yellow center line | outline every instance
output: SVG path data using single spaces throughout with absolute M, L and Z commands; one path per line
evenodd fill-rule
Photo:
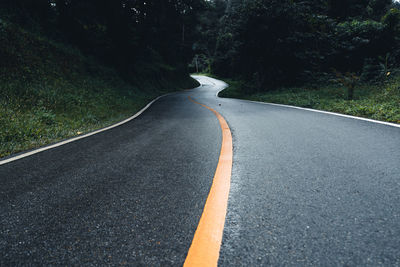
M 217 266 L 219 257 L 220 247 L 221 246 L 229 196 L 232 165 L 233 150 L 232 143 L 232 136 L 228 125 L 224 118 L 215 110 L 203 104 L 197 102 L 189 96 L 189 100 L 206 108 L 213 112 L 218 119 L 222 130 L 222 145 L 218 164 L 210 191 L 201 217 L 196 231 L 190 248 L 184 264 L 185 267 L 200 266 L 204 267 L 209 266 Z

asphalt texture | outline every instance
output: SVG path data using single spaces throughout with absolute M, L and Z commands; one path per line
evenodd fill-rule
M 53 265 L 76 266 L 122 265 L 135 266 L 181 266 L 185 259 L 205 203 L 217 165 L 222 138 L 218 121 L 212 112 L 188 100 L 189 91 L 163 97 L 155 103 L 138 118 L 124 125 L 96 135 L 4 165 L 0 166 L 0 266 L 30 265 L 43 266 Z
M 217 98 L 215 94 L 225 86 L 224 82 L 204 77 L 196 77 L 204 85 L 200 88 L 163 97 L 135 120 L 106 132 L 13 162 L 0 167 L 0 265 L 90 265 L 181 266 L 184 261 L 211 185 L 218 159 L 221 142 L 220 126 L 212 112 L 189 101 L 188 96 L 218 111 L 227 120 L 233 135 L 234 158 L 228 210 L 219 262 L 219 266 L 400 266 L 400 128 L 336 116 L 239 100 Z

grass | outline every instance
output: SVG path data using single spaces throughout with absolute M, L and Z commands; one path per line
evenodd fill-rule
M 197 83 L 188 76 L 179 75 L 170 67 L 160 63 L 142 67 L 143 72 L 138 72 L 136 77 L 131 78 L 134 82 L 125 81 L 114 69 L 102 65 L 95 61 L 83 55 L 77 50 L 72 47 L 50 41 L 43 37 L 25 31 L 16 25 L 0 22 L 0 93 L 0 158 L 19 152 L 35 148 L 107 126 L 130 116 L 135 113 L 157 96 L 167 92 L 196 87 Z
M 230 80 L 226 81 L 231 85 L 219 94 L 222 97 L 226 97 L 273 103 L 290 105 L 309 108 L 334 112 L 394 123 L 400 123 L 400 75 L 398 75 L 380 85 L 358 84 L 355 89 L 355 96 L 353 100 L 346 100 L 346 89 L 337 85 L 328 85 L 316 87 L 307 87 L 281 88 L 273 91 L 249 93 L 245 92 L 246 85 L 242 81 Z

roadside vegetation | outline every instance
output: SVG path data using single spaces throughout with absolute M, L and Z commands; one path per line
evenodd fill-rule
M 390 0 L 319 0 L 313 1 L 279 0 L 213 0 L 204 11 L 200 24 L 202 36 L 194 45 L 196 53 L 190 65 L 192 72 L 205 72 L 229 81 L 231 86 L 220 94 L 222 96 L 293 105 L 331 111 L 399 123 L 400 117 L 400 73 L 400 2 Z
M 10 6 L 13 6 L 12 12 L 8 13 L 2 7 L 6 2 L 0 4 L 0 158 L 19 152 L 39 147 L 101 128 L 122 120 L 134 114 L 154 98 L 168 92 L 196 87 L 198 83 L 190 77 L 180 61 L 169 62 L 155 47 L 142 50 L 141 58 L 131 58 L 133 64 L 128 64 L 125 60 L 133 56 L 125 54 L 123 62 L 118 60 L 114 61 L 102 57 L 103 53 L 97 54 L 82 48 L 79 38 L 67 40 L 60 35 L 67 33 L 63 30 L 57 29 L 47 30 L 42 24 L 41 17 L 36 18 L 23 6 L 24 0 L 14 2 L 10 1 Z M 111 43 L 104 45 L 95 42 L 89 49 L 109 49 L 115 59 L 123 51 L 113 48 Z M 105 36 L 92 35 L 91 42 L 97 41 Z M 91 22 L 81 26 L 88 29 Z M 94 32 L 87 31 L 88 36 Z
M 285 87 L 271 91 L 263 92 L 246 92 L 246 85 L 244 81 L 226 80 L 230 86 L 219 94 L 220 97 L 236 98 L 271 103 L 283 104 L 302 107 L 341 113 L 344 114 L 363 117 L 372 119 L 400 124 L 400 75 L 380 85 L 362 84 L 355 86 L 353 99 L 347 100 L 347 90 L 344 86 L 332 85 L 293 87 Z
M 126 0 L 1 0 L 0 5 L 0 157 L 53 142 L 102 127 L 133 114 L 153 98 L 165 92 L 196 86 L 196 82 L 189 77 L 188 72 L 208 73 L 214 76 L 233 80 L 230 87 L 221 95 L 328 110 L 399 123 L 400 47 L 400 2 L 391 0 L 172 0 L 167 1 L 151 0 L 142 1 Z

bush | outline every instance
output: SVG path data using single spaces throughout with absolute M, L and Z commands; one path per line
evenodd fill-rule
M 359 83 L 354 86 L 354 100 L 345 100 L 346 91 L 336 85 L 325 85 L 321 86 L 316 89 L 311 89 L 308 87 L 287 87 L 272 91 L 255 93 L 246 93 L 243 89 L 243 82 L 237 81 L 227 81 L 231 85 L 219 94 L 222 97 L 229 97 L 274 103 L 284 104 L 304 107 L 335 112 L 364 117 L 396 123 L 400 123 L 400 75 L 394 74 L 392 78 L 388 79 L 385 83 L 377 85 Z

